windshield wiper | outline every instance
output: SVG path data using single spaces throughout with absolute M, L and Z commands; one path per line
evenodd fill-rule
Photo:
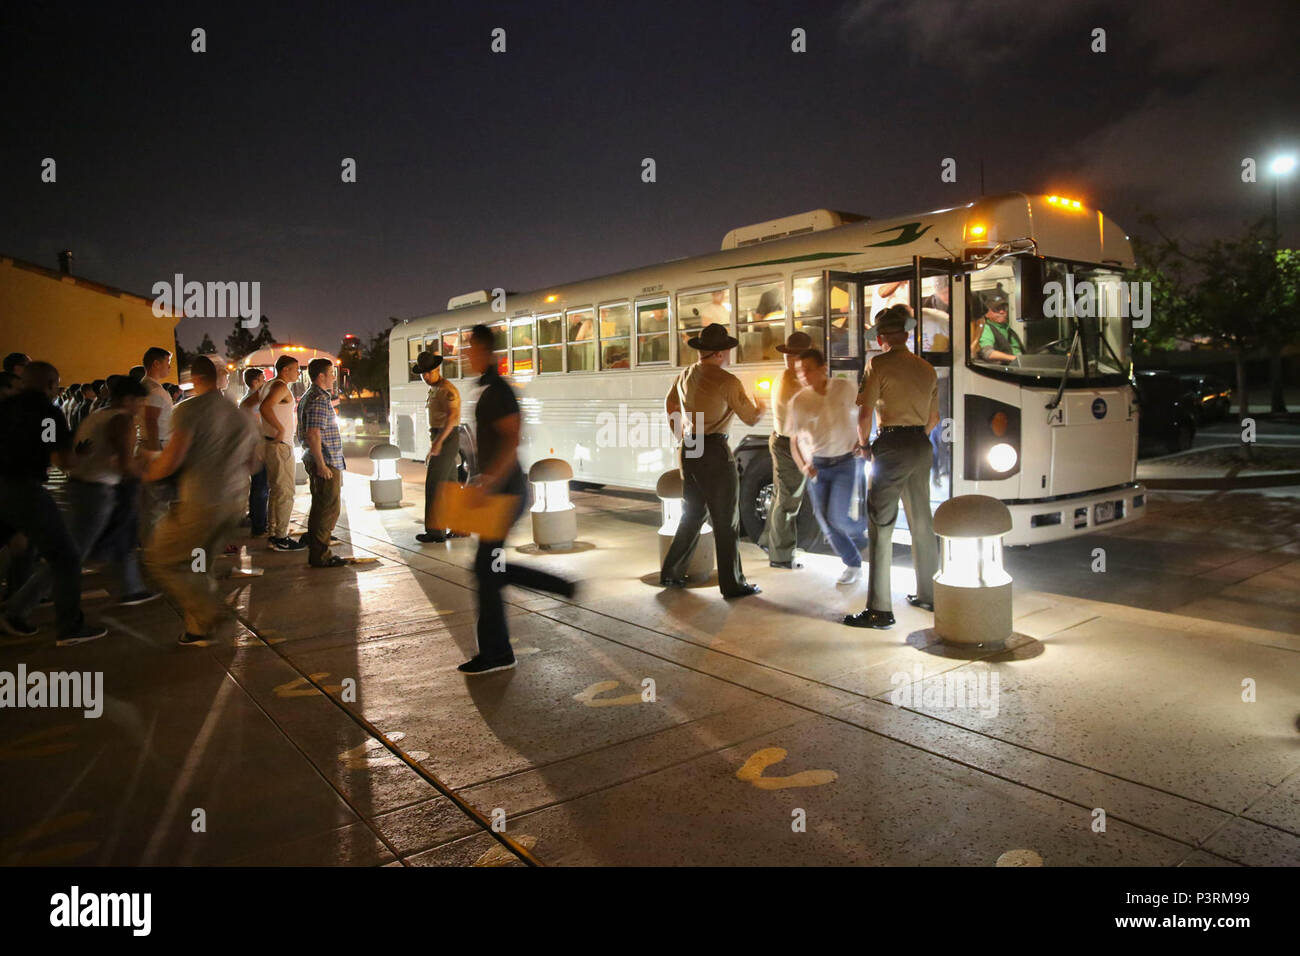
M 1050 410 L 1058 407 L 1062 399 L 1072 363 L 1076 347 L 1080 345 L 1081 340 L 1079 323 L 1073 317 L 1071 320 L 1073 329 L 1070 346 L 1056 395 L 1053 400 L 1046 404 L 1046 408 Z M 1086 361 L 1084 361 L 1085 375 L 1085 382 L 1087 381 L 1086 374 Z

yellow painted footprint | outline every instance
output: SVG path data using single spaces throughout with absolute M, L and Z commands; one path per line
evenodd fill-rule
M 329 672 L 320 672 L 309 675 L 309 679 L 300 677 L 276 686 L 273 691 L 278 697 L 289 698 L 310 696 L 321 692 L 309 680 L 318 682 L 329 676 Z M 324 691 L 333 693 L 341 690 L 341 685 L 324 685 Z
M 643 701 L 640 691 L 618 697 L 597 699 L 599 695 L 618 687 L 620 682 L 616 680 L 609 680 L 594 683 L 577 694 L 573 695 L 573 699 L 581 702 L 590 707 L 597 707 L 618 706 L 639 704 Z
M 99 846 L 98 841 L 87 840 L 32 847 L 50 838 L 81 826 L 90 820 L 93 815 L 88 811 L 73 811 L 29 827 L 15 836 L 0 840 L 0 865 L 8 866 L 21 865 L 61 865 L 77 859 Z
M 475 867 L 491 867 L 508 865 L 519 862 L 519 858 L 512 853 L 499 843 L 495 843 L 471 865 Z M 537 842 L 537 837 L 530 835 L 521 835 L 511 839 L 525 850 L 531 850 Z
M 75 726 L 71 724 L 63 724 L 47 728 L 0 743 L 0 760 L 24 759 L 61 753 L 76 747 L 76 741 L 67 739 L 59 740 L 54 738 L 64 737 L 75 732 Z
M 770 747 L 758 751 L 751 755 L 736 773 L 736 778 L 750 783 L 759 789 L 770 790 L 819 786 L 833 782 L 838 778 L 836 772 L 829 770 L 805 770 L 788 776 L 768 777 L 763 775 L 767 768 L 783 761 L 788 754 L 784 748 Z

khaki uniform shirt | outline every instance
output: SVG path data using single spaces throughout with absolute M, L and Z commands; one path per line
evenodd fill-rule
M 791 400 L 802 389 L 795 369 L 785 368 L 776 383 L 773 392 L 772 411 L 775 434 L 782 436 L 790 437 L 788 412 Z
M 440 377 L 436 383 L 429 388 L 426 403 L 431 440 L 436 440 L 438 436 L 446 426 L 451 414 L 453 404 L 458 396 L 458 390 L 444 377 Z
M 676 393 L 687 427 L 694 428 L 697 413 L 702 417 L 702 434 L 725 433 L 733 415 L 738 415 L 746 425 L 754 425 L 762 414 L 746 393 L 740 379 L 719 366 L 697 362 L 684 370 L 673 383 L 668 394 Z
M 932 418 L 938 417 L 938 397 L 937 374 L 930 364 L 904 347 L 898 347 L 872 357 L 867 363 L 865 375 L 856 403 L 871 408 L 875 414 L 879 426 L 927 426 Z

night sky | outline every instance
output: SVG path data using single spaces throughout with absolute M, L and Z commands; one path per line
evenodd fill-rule
M 201 281 L 261 281 L 263 309 L 278 337 L 333 349 L 345 331 L 366 335 L 401 318 L 441 311 L 451 294 L 498 286 L 520 291 L 713 250 L 732 227 L 822 206 L 880 216 L 937 208 L 977 197 L 983 160 L 986 191 L 1055 191 L 1085 199 L 1136 233 L 1138 212 L 1153 211 L 1169 231 L 1198 238 L 1269 214 L 1273 187 L 1264 166 L 1278 150 L 1300 151 L 1300 74 L 1289 2 L 1032 2 L 1028 0 L 697 3 L 128 4 L 6 6 L 2 53 L 6 92 L 0 140 L 0 252 L 56 267 L 60 248 L 74 250 L 74 273 L 142 294 L 177 272 Z M 1283 240 L 1300 241 L 1300 186 L 1293 181 L 1281 193 Z M 178 328 L 182 345 L 195 347 L 206 330 L 221 347 L 230 321 L 187 319 Z M 1260 160 L 1260 183 L 1241 183 L 1242 158 Z M 40 183 L 40 163 L 47 155 L 57 160 L 58 183 Z M 357 159 L 358 183 L 340 182 L 342 158 Z M 193 27 L 207 29 L 207 53 L 189 52 Z M 507 30 L 507 53 L 489 52 L 492 28 Z M 939 181 L 944 157 L 957 159 L 957 184 Z M 1107 30 L 1107 53 L 1089 52 L 1094 27 Z M 790 52 L 794 27 L 806 29 L 808 53 Z M 656 159 L 658 182 L 641 182 L 642 158 Z

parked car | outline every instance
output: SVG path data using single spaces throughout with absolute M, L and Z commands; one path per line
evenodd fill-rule
M 1171 452 L 1184 451 L 1192 446 L 1197 428 L 1197 397 L 1178 376 L 1166 371 L 1138 371 L 1135 375 L 1139 406 L 1139 447 L 1157 448 Z
M 1195 397 L 1198 424 L 1219 421 L 1229 417 L 1231 410 L 1232 390 L 1224 380 L 1215 376 L 1201 373 L 1182 373 L 1178 377 Z

